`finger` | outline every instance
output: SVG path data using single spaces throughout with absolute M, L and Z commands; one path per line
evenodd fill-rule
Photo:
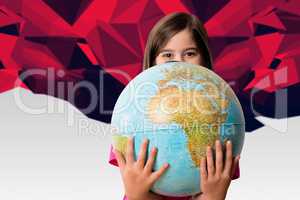
M 215 171 L 213 156 L 211 147 L 209 145 L 207 148 L 207 153 L 206 151 L 207 157 L 207 166 L 208 176 L 214 175 Z
M 126 155 L 126 163 L 131 164 L 135 163 L 134 162 L 134 142 L 133 137 L 129 137 L 127 142 Z
M 233 165 L 231 173 L 231 177 L 233 177 L 239 165 L 239 161 L 240 157 L 239 155 L 235 157 L 233 163 Z
M 215 144 L 216 150 L 216 173 L 221 174 L 223 170 L 223 156 L 222 145 L 220 141 L 221 140 L 216 140 Z
M 226 157 L 224 171 L 227 175 L 231 175 L 231 171 L 233 159 L 232 150 L 232 143 L 231 141 L 227 141 L 226 146 Z
M 168 168 L 169 166 L 168 162 L 167 164 L 166 162 L 160 169 L 152 173 L 151 178 L 151 182 L 153 183 L 157 181 L 165 172 Z
M 143 143 L 142 143 L 138 158 L 137 162 L 138 166 L 143 168 L 145 164 L 146 157 L 148 144 L 148 139 L 144 139 Z
M 157 150 L 154 146 L 151 150 L 150 156 L 149 157 L 147 161 L 144 169 L 145 169 L 147 173 L 151 173 L 152 171 L 155 160 L 156 154 L 157 154 Z
M 116 149 L 114 149 L 114 151 L 118 164 L 119 167 L 122 171 L 124 167 L 125 167 L 126 163 L 125 159 L 122 153 Z
M 202 158 L 201 160 L 201 164 L 200 169 L 201 180 L 206 180 L 207 178 L 207 171 L 206 158 Z

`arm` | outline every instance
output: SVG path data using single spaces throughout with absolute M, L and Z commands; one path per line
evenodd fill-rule
M 126 195 L 128 200 L 160 200 L 164 198 L 149 191 L 153 185 L 161 176 L 168 168 L 168 164 L 163 165 L 160 169 L 154 172 L 152 171 L 157 151 L 156 147 L 152 149 L 148 159 L 146 162 L 146 156 L 148 145 L 148 140 L 145 140 L 142 145 L 137 159 L 135 162 L 134 155 L 134 149 L 133 138 L 128 139 L 126 154 L 125 158 L 119 151 L 115 150 L 115 153 L 120 170 L 125 190 Z

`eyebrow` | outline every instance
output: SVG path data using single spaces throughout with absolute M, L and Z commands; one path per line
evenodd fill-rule
M 198 48 L 194 47 L 190 47 L 185 49 L 182 51 L 193 50 L 198 51 Z M 164 49 L 162 50 L 158 53 L 167 52 L 173 52 L 173 50 L 169 49 Z

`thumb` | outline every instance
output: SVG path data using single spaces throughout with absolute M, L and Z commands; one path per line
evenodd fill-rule
M 166 171 L 169 167 L 169 164 L 167 163 L 165 163 L 160 169 L 152 173 L 151 178 L 151 183 L 154 184 L 154 182 L 158 180 Z

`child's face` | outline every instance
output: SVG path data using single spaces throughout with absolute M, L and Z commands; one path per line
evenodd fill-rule
M 187 29 L 184 30 L 174 35 L 162 49 L 158 52 L 158 56 L 156 57 L 155 62 L 157 64 L 161 64 L 170 61 L 179 61 L 200 65 L 204 65 L 204 61 L 203 56 L 200 51 L 197 47 L 195 42 L 194 41 L 191 32 Z

